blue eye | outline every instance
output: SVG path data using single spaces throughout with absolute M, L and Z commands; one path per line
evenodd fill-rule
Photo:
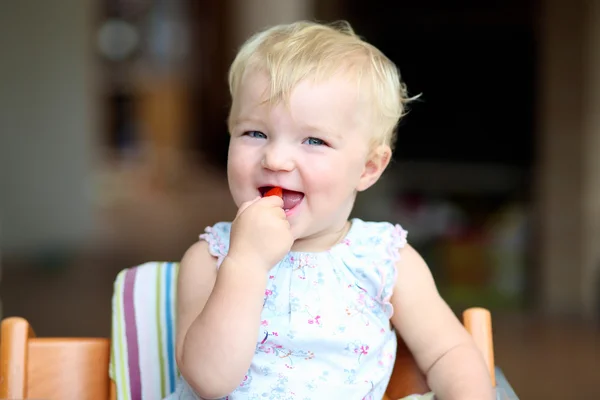
M 267 138 L 265 137 L 267 136 L 263 133 L 259 131 L 246 131 L 248 132 L 244 132 L 244 136 L 248 136 L 252 138 L 263 139 Z
M 322 146 L 326 144 L 323 140 L 316 138 L 311 137 L 305 140 L 306 143 L 312 146 Z

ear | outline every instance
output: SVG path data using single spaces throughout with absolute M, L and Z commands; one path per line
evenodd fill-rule
M 381 145 L 372 150 L 366 161 L 364 169 L 357 186 L 357 191 L 363 191 L 375 184 L 389 164 L 391 157 L 391 148 L 387 145 Z

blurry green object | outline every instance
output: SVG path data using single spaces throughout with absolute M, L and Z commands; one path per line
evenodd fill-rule
M 484 225 L 474 225 L 456 234 L 441 239 L 435 246 L 434 255 L 436 276 L 440 293 L 453 309 L 462 309 L 476 304 L 486 308 L 515 310 L 523 307 L 526 294 L 525 278 L 527 265 L 527 211 L 521 203 L 511 202 L 502 206 L 499 210 L 485 218 Z
M 523 206 L 517 203 L 511 203 L 501 209 L 490 221 L 488 227 L 490 233 L 489 260 L 493 270 L 493 276 L 492 283 L 496 291 L 507 297 L 521 298 L 525 289 L 525 273 L 527 258 L 527 216 Z
M 522 305 L 521 296 L 512 296 L 498 291 L 491 287 L 486 286 L 482 287 L 445 285 L 441 285 L 439 289 L 441 295 L 450 305 L 453 308 L 460 310 L 467 308 L 475 304 L 481 305 L 483 307 L 493 309 L 519 309 Z

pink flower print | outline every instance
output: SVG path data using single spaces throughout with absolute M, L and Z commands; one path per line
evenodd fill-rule
M 355 284 L 356 287 L 360 290 L 362 291 L 360 292 L 366 293 L 367 291 L 363 288 L 357 284 Z
M 269 334 L 266 330 L 265 332 L 265 337 L 262 339 L 261 344 L 262 345 L 267 341 Z
M 274 279 L 275 278 L 274 275 L 270 275 L 269 278 L 270 279 Z
M 272 295 L 273 291 L 272 293 L 272 290 L 266 289 L 265 292 L 265 296 L 269 296 Z
M 244 377 L 242 381 L 239 385 L 239 390 L 243 392 L 247 392 L 249 388 L 252 384 L 253 379 L 252 374 L 251 372 L 248 372 Z M 225 398 L 228 399 L 232 399 L 229 396 Z
M 321 319 L 320 315 L 318 315 L 313 319 L 309 319 L 308 322 L 310 324 L 315 324 L 320 325 L 320 317 Z
M 265 336 L 264 337 L 260 343 L 261 346 L 258 348 L 263 349 L 264 349 L 264 346 L 261 345 L 264 345 L 266 343 L 269 336 L 278 336 L 278 334 L 277 332 L 273 332 L 269 333 L 268 331 L 264 331 Z M 274 347 L 281 347 L 281 345 L 277 345 Z
M 369 351 L 369 346 L 365 344 L 355 343 L 350 343 L 346 348 L 346 350 L 358 355 L 358 362 L 360 363 L 362 355 L 367 355 Z
M 260 343 L 262 344 L 258 347 L 258 350 L 267 354 L 274 354 L 279 356 L 282 358 L 286 358 L 281 356 L 281 352 L 284 346 L 280 345 L 276 345 L 270 344 L 264 345 L 264 343 Z
M 357 353 L 361 355 L 366 355 L 368 354 L 369 346 L 367 345 L 361 345 L 361 346 L 356 348 L 355 351 L 355 353 Z
M 381 367 L 385 367 L 391 365 L 389 364 L 393 363 L 395 355 L 391 353 L 387 353 L 381 355 L 378 361 L 378 365 Z
M 267 326 L 269 324 L 267 320 L 262 320 L 261 323 L 262 326 Z
M 342 243 L 347 246 L 350 246 L 351 244 L 351 243 L 350 239 L 347 239 L 347 238 L 343 240 Z
M 358 361 L 360 362 L 362 355 L 366 355 L 368 354 L 369 346 L 367 345 L 361 345 L 361 346 L 355 349 L 355 352 L 359 354 Z
M 366 301 L 365 303 L 365 297 L 364 293 L 360 293 L 358 297 L 357 302 L 362 305 L 365 305 Z
M 306 279 L 306 273 L 305 269 L 308 268 L 315 268 L 316 266 L 313 261 L 311 257 L 307 255 L 307 256 L 303 257 L 303 260 L 298 260 L 297 266 L 292 270 L 297 271 L 300 273 L 296 276 L 300 279 Z

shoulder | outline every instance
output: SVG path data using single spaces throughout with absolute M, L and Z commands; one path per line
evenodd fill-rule
M 183 266 L 203 261 L 214 261 L 214 257 L 210 253 L 209 247 L 211 247 L 207 241 L 199 240 L 194 243 L 187 249 L 182 258 L 180 264 Z
M 427 304 L 432 301 L 437 302 L 440 298 L 433 276 L 429 267 L 423 257 L 409 244 L 398 250 L 398 257 L 395 263 L 396 273 L 396 278 L 394 286 L 392 303 L 394 308 L 401 309 L 405 315 L 407 308 L 421 309 Z
M 196 281 L 197 279 L 204 278 L 208 276 L 216 276 L 217 270 L 217 259 L 211 254 L 209 242 L 203 241 L 197 241 L 187 249 L 182 258 L 180 264 L 179 280 L 182 282 Z
M 417 288 L 421 285 L 431 286 L 433 282 L 433 277 L 429 268 L 425 260 L 417 250 L 409 244 L 407 244 L 398 250 L 398 257 L 395 263 L 397 273 L 398 281 L 401 285 L 403 281 L 407 286 L 411 286 Z
M 385 221 L 364 221 L 354 217 L 348 237 L 353 243 L 366 249 L 370 249 L 375 254 L 384 254 L 392 257 L 397 260 L 398 251 L 405 247 L 407 243 L 407 238 L 408 232 L 399 224 L 395 224 Z M 384 249 L 384 253 L 380 252 Z

